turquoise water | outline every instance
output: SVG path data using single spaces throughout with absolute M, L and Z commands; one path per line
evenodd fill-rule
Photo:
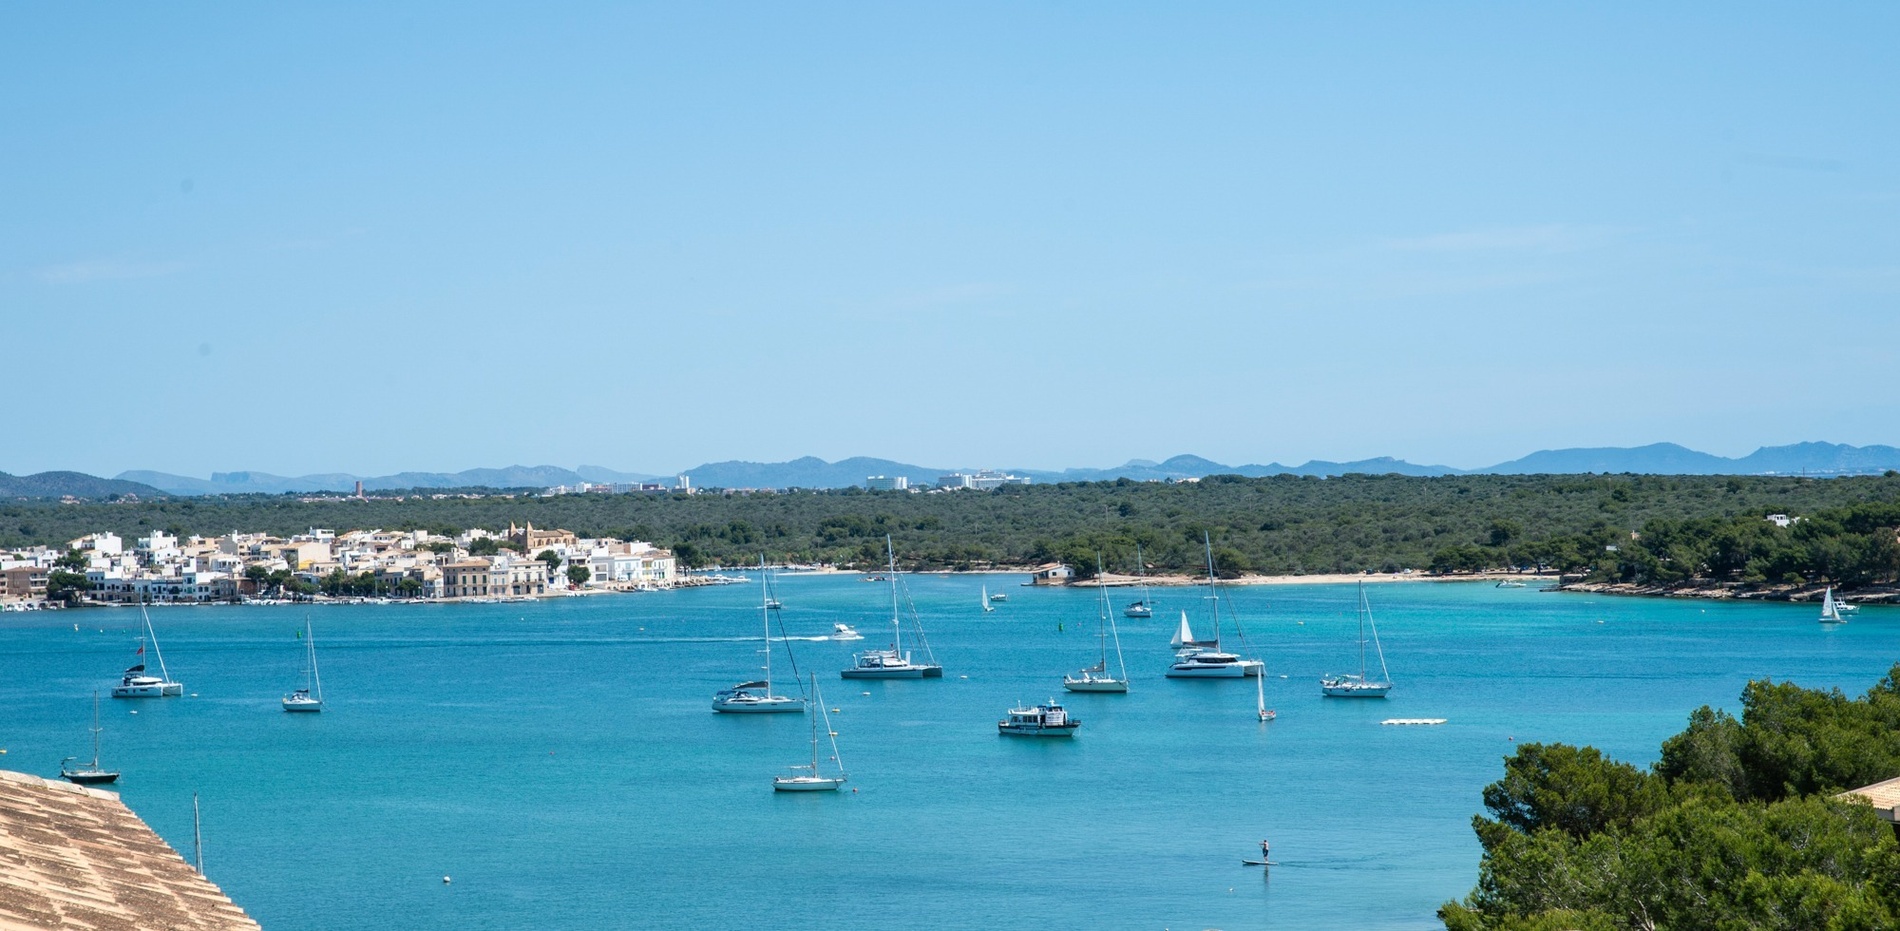
M 301 676 L 300 607 L 171 608 L 153 611 L 171 670 L 196 698 L 104 702 L 104 763 L 123 770 L 122 798 L 178 849 L 191 853 L 191 793 L 201 794 L 207 873 L 268 929 L 779 928 L 1313 927 L 1434 928 L 1433 909 L 1472 887 L 1479 853 L 1468 822 L 1515 740 L 1587 742 L 1640 764 L 1704 702 L 1733 708 L 1744 681 L 1765 675 L 1860 693 L 1895 663 L 1900 609 L 1869 608 L 1841 629 L 1821 628 L 1812 606 L 1715 604 L 1573 595 L 1443 583 L 1369 586 L 1396 689 L 1388 700 L 1322 700 L 1316 679 L 1355 665 L 1352 586 L 1282 586 L 1229 589 L 1268 672 L 1267 698 L 1280 720 L 1257 723 L 1251 681 L 1166 681 L 1167 640 L 1182 607 L 1203 620 L 1199 590 L 1163 589 L 1156 619 L 1121 622 L 1132 692 L 1066 697 L 1084 727 L 1073 742 L 997 737 L 993 723 L 1011 703 L 1061 696 L 1060 676 L 1095 659 L 1093 593 L 1016 587 L 1019 577 L 907 577 L 946 679 L 849 683 L 836 677 L 853 649 L 881 644 L 884 588 L 847 577 L 787 577 L 778 585 L 791 634 L 825 635 L 834 620 L 858 625 L 867 641 L 793 643 L 801 669 L 817 668 L 852 782 L 840 795 L 774 794 L 769 780 L 809 752 L 803 715 L 715 716 L 709 697 L 758 665 L 756 586 L 492 605 L 361 605 L 312 608 L 328 704 L 323 715 L 284 715 L 276 702 Z M 0 766 L 53 776 L 63 756 L 86 753 L 92 689 L 108 687 L 136 647 L 136 611 L 106 609 L 3 616 L 0 631 Z M 1238 865 L 1265 836 L 1282 865 L 1270 873 Z M 1380 727 L 1386 717 L 1445 717 L 1442 727 Z M 977 609 L 979 584 L 1010 595 L 989 615 Z

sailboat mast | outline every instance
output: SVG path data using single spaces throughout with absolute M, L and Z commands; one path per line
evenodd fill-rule
M 1360 662 L 1361 670 L 1360 674 L 1361 682 L 1365 681 L 1366 666 L 1365 653 L 1366 637 L 1365 633 L 1366 615 L 1368 608 L 1362 580 L 1358 585 L 1360 602 L 1358 614 Z
M 771 601 L 769 584 L 767 579 L 764 555 L 761 552 L 760 563 L 762 594 L 762 624 L 765 662 L 764 667 L 764 679 L 767 695 L 771 696 L 771 664 L 770 660 L 772 653 L 770 642 L 771 618 Z
M 99 694 L 95 689 L 94 698 L 94 722 L 91 730 L 94 752 L 91 769 L 95 771 L 99 771 L 100 743 L 100 737 L 101 729 L 99 725 Z
M 154 655 L 158 661 L 163 681 L 170 682 L 169 674 L 166 668 L 156 636 L 147 611 L 143 602 L 141 602 L 142 619 L 147 630 L 147 637 L 151 643 Z
M 196 862 L 196 868 L 200 875 L 204 875 L 202 852 L 202 840 L 198 794 L 194 792 L 193 797 L 194 843 L 194 858 Z
M 1214 564 L 1211 552 L 1211 536 L 1204 530 L 1204 546 L 1206 554 L 1209 580 L 1209 597 L 1212 607 L 1214 630 L 1214 647 L 1215 651 L 1220 651 L 1220 635 L 1219 602 Z
M 893 652 L 901 656 L 901 628 L 893 544 L 887 533 L 887 578 L 890 586 L 892 619 L 894 636 L 893 643 Z

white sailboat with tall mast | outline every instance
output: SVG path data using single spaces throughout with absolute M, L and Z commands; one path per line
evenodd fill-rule
M 762 579 L 762 618 L 764 638 L 764 677 L 760 680 L 743 682 L 730 688 L 718 690 L 711 705 L 716 712 L 731 713 L 799 713 L 805 710 L 803 701 L 785 696 L 773 694 L 771 681 L 772 627 L 773 611 L 778 608 L 779 603 L 772 593 L 770 577 L 761 554 L 760 567 Z M 789 658 L 791 646 L 788 639 L 786 645 Z
M 1823 624 L 1838 624 L 1845 623 L 1845 619 L 1842 615 L 1840 604 L 1834 599 L 1831 585 L 1825 591 L 1823 604 L 1819 622 Z
M 941 665 L 935 663 L 927 642 L 922 637 L 921 622 L 917 627 L 925 654 L 925 662 L 914 662 L 911 652 L 903 650 L 901 638 L 902 626 L 898 588 L 898 576 L 891 539 L 887 534 L 887 579 L 890 589 L 893 640 L 889 648 L 880 650 L 868 650 L 855 654 L 853 667 L 840 671 L 843 679 L 942 678 L 943 672 Z
M 1211 548 L 1211 537 L 1204 533 L 1204 545 L 1207 555 L 1209 596 L 1214 633 L 1212 641 L 1196 641 L 1188 624 L 1186 613 L 1182 612 L 1180 627 L 1172 642 L 1177 650 L 1176 660 L 1164 675 L 1173 678 L 1225 678 L 1263 675 L 1263 661 L 1245 659 L 1237 654 L 1222 651 L 1220 635 L 1220 599 Z M 1240 629 L 1236 619 L 1236 633 Z
M 837 733 L 832 730 L 814 672 L 811 682 L 811 702 L 815 703 L 820 714 L 811 716 L 811 763 L 791 766 L 798 774 L 787 776 L 782 775 L 773 778 L 774 791 L 794 792 L 837 791 L 847 779 L 836 744 Z M 836 776 L 827 776 L 819 768 L 817 723 L 822 719 L 831 747 L 830 760 L 838 765 Z
M 1110 693 L 1127 693 L 1129 685 L 1118 633 L 1113 623 L 1106 586 L 1098 585 L 1098 662 L 1072 675 L 1064 675 L 1064 688 L 1073 692 Z M 1106 671 L 1106 646 L 1112 634 L 1117 652 L 1119 679 Z M 1102 569 L 1098 557 L 1097 579 L 1099 584 Z
M 145 632 L 137 652 L 138 662 L 123 673 L 121 683 L 111 689 L 111 697 L 123 698 L 175 697 L 183 695 L 183 684 L 172 680 L 167 669 L 146 607 L 141 603 L 142 624 Z M 159 676 L 150 676 L 144 654 L 148 641 L 159 666 Z
M 94 696 L 94 721 L 91 729 L 93 749 L 92 761 L 87 766 L 70 768 L 66 764 L 72 762 L 75 758 L 69 757 L 61 762 L 61 777 L 72 783 L 80 785 L 96 785 L 113 783 L 120 777 L 120 772 L 104 770 L 100 764 L 100 734 L 102 730 L 99 724 L 99 694 L 95 689 Z
M 1383 655 L 1362 580 L 1359 584 L 1359 673 L 1322 677 L 1322 694 L 1329 697 L 1384 698 L 1392 687 Z M 1368 677 L 1366 650 L 1368 628 L 1371 633 L 1371 639 L 1381 670 L 1381 677 L 1375 681 Z
M 1123 615 L 1130 618 L 1143 619 L 1152 617 L 1154 605 L 1150 591 L 1145 579 L 1145 566 L 1142 560 L 1140 543 L 1137 543 L 1136 564 L 1141 594 L 1140 599 L 1126 606 L 1123 611 Z
M 986 585 L 983 585 L 980 597 L 980 604 L 981 608 L 984 613 L 989 613 L 995 610 L 992 604 Z
M 314 646 L 314 636 L 309 619 L 306 615 L 306 624 L 302 635 L 306 645 L 305 687 L 283 696 L 282 707 L 285 712 L 322 712 L 323 700 L 320 679 Z

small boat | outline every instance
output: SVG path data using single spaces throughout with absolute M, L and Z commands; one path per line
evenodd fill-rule
M 1071 737 L 1081 724 L 1080 720 L 1069 716 L 1062 706 L 1051 699 L 1041 705 L 1013 708 L 1007 712 L 1007 717 L 997 722 L 999 734 L 1018 736 L 1051 737 Z
M 716 692 L 712 704 L 713 711 L 724 713 L 801 713 L 805 710 L 803 702 L 792 698 L 773 694 L 771 685 L 772 625 L 774 599 L 771 589 L 771 580 L 761 555 L 762 593 L 762 615 L 764 639 L 764 679 L 756 681 L 748 681 Z M 786 640 L 786 648 L 790 656 L 790 641 Z
M 70 782 L 81 785 L 96 785 L 113 783 L 120 777 L 120 772 L 103 770 L 99 762 L 100 753 L 99 749 L 101 728 L 99 724 L 99 693 L 94 691 L 94 721 L 91 730 L 93 742 L 93 754 L 91 762 L 84 767 L 70 768 L 66 765 L 77 758 L 69 757 L 62 761 L 60 776 Z
M 791 767 L 798 774 L 787 776 L 782 775 L 774 778 L 773 787 L 776 792 L 804 792 L 837 791 L 847 779 L 837 750 L 836 739 L 837 734 L 831 728 L 814 673 L 812 677 L 810 703 L 816 704 L 819 715 L 811 716 L 811 758 L 809 764 L 799 764 Z M 817 727 L 821 717 L 831 746 L 831 761 L 838 764 L 838 773 L 834 776 L 826 776 L 820 770 L 817 751 L 818 746 Z
M 315 656 L 313 634 L 308 616 L 306 616 L 306 625 L 302 635 L 306 645 L 305 687 L 284 696 L 282 700 L 282 707 L 285 712 L 322 712 L 323 701 L 319 674 Z
M 840 671 L 841 678 L 855 679 L 940 678 L 944 675 L 941 665 L 935 663 L 926 640 L 922 640 L 922 629 L 920 621 L 916 626 L 926 654 L 926 662 L 913 662 L 911 653 L 902 649 L 901 636 L 902 625 L 898 593 L 898 578 L 891 539 L 887 534 L 888 582 L 890 586 L 891 620 L 893 627 L 893 640 L 890 648 L 879 650 L 868 650 L 855 654 L 853 666 Z
M 991 603 L 994 599 L 988 594 L 986 584 L 982 590 L 980 598 L 980 606 L 983 612 L 987 613 L 995 611 Z
M 1008 598 L 1007 594 L 1002 591 L 997 593 L 987 593 L 986 595 L 988 602 L 998 603 L 1007 602 Z
M 141 603 L 142 622 L 145 632 L 137 652 L 138 662 L 123 673 L 121 683 L 111 689 L 111 697 L 121 698 L 177 697 L 183 695 L 183 684 L 170 679 L 147 611 Z M 147 640 L 160 667 L 160 676 L 148 675 L 144 655 Z
M 841 622 L 836 622 L 834 626 L 834 631 L 828 639 L 835 641 L 847 641 L 862 640 L 863 636 L 852 627 Z
M 1066 675 L 1063 680 L 1064 688 L 1073 692 L 1108 693 L 1127 693 L 1129 684 L 1122 652 L 1119 642 L 1118 630 L 1114 628 L 1105 587 L 1098 586 L 1098 662 L 1072 675 Z M 1106 644 L 1112 631 L 1117 648 L 1119 679 L 1106 673 Z M 1101 571 L 1098 561 L 1098 577 Z
M 1153 601 L 1145 581 L 1145 566 L 1142 560 L 1140 544 L 1137 544 L 1137 572 L 1140 579 L 1141 595 L 1140 599 L 1130 604 L 1123 609 L 1123 616 L 1130 618 L 1144 619 L 1153 617 Z
M 1823 624 L 1836 624 L 1845 623 L 1839 604 L 1835 600 L 1832 594 L 1832 588 L 1830 585 L 1825 591 L 1823 604 L 1819 622 Z
M 1527 584 L 1519 580 L 1500 580 L 1495 587 L 1502 589 L 1512 589 L 1525 588 Z
M 1322 695 L 1329 697 L 1370 698 L 1384 698 L 1392 688 L 1376 629 L 1365 594 L 1364 585 L 1362 581 L 1359 585 L 1359 636 L 1360 670 L 1357 674 L 1327 676 L 1322 678 Z M 1381 667 L 1382 677 L 1378 680 L 1370 680 L 1367 675 L 1366 657 L 1367 629 L 1370 625 L 1372 641 Z
M 1263 722 L 1275 720 L 1277 716 L 1277 712 L 1266 707 L 1264 700 L 1264 676 L 1256 677 L 1257 705 L 1257 719 Z

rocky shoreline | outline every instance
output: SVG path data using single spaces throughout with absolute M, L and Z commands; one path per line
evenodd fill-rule
M 1669 584 L 1609 583 L 1578 580 L 1562 581 L 1557 588 L 1563 591 L 1632 596 L 1734 600 L 1778 601 L 1820 603 L 1828 586 L 1821 584 L 1722 583 L 1705 581 Z M 1835 588 L 1835 600 L 1852 604 L 1900 604 L 1900 585 L 1881 585 L 1850 589 Z

